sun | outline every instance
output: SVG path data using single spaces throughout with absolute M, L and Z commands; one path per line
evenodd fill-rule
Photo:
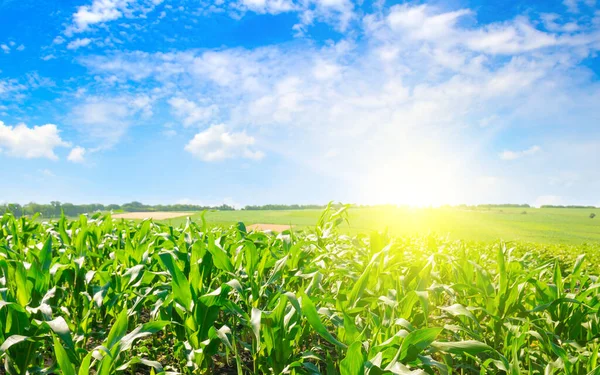
M 375 168 L 370 172 L 367 180 L 363 182 L 361 193 L 364 202 L 370 204 L 383 204 L 406 205 L 414 207 L 436 207 L 447 204 L 455 204 L 460 201 L 463 189 L 459 186 L 461 182 L 452 175 L 450 171 L 444 170 L 444 166 L 421 162 L 417 165 L 405 166 L 394 168 Z

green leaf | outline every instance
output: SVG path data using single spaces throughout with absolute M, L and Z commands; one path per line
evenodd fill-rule
M 41 271 L 46 274 L 47 274 L 50 268 L 52 261 L 52 236 L 48 236 L 41 250 L 40 249 L 39 259 L 41 267 Z
M 345 357 L 340 363 L 340 375 L 363 375 L 365 370 L 365 359 L 362 348 L 362 344 L 360 341 L 356 341 L 349 346 Z
M 151 335 L 161 330 L 165 327 L 171 322 L 167 321 L 153 321 L 142 325 L 137 327 L 131 332 L 123 337 L 120 341 L 120 351 L 122 352 L 128 350 L 132 347 L 134 341 Z
M 347 346 L 339 341 L 334 337 L 332 335 L 323 324 L 321 321 L 315 306 L 308 296 L 305 294 L 303 294 L 301 304 L 302 302 L 302 311 L 312 328 L 322 337 L 329 342 L 339 347 L 346 348 Z
M 440 351 L 455 354 L 460 354 L 467 353 L 473 355 L 488 351 L 493 351 L 494 349 L 484 343 L 474 340 L 464 340 L 466 341 L 450 342 L 438 342 L 434 341 L 431 346 Z
M 9 337 L 8 337 L 5 341 L 0 347 L 0 353 L 4 353 L 5 352 L 11 347 L 14 345 L 27 341 L 31 341 L 32 339 L 28 336 L 17 335 L 13 335 Z
M 554 275 L 553 279 L 557 289 L 558 296 L 561 297 L 563 293 L 563 280 L 559 261 L 557 260 L 555 261 L 554 270 Z
M 16 291 L 17 302 L 23 307 L 27 307 L 31 298 L 31 289 L 28 284 L 27 277 L 27 273 L 22 263 L 18 263 L 15 268 L 15 282 L 17 290 Z
M 128 312 L 125 308 L 120 314 L 116 320 L 110 331 L 106 342 L 106 346 L 109 350 L 113 348 L 121 339 L 125 334 L 127 330 L 128 324 Z
M 61 316 L 53 320 L 45 322 L 52 330 L 58 336 L 67 344 L 69 348 L 74 348 L 74 344 L 72 338 L 70 330 L 66 321 Z
M 252 308 L 251 317 L 251 327 L 256 339 L 257 350 L 260 350 L 260 342 L 261 344 L 260 337 L 261 315 L 262 311 L 256 308 Z
M 172 279 L 172 284 L 173 298 L 188 311 L 192 311 L 192 296 L 189 283 L 187 279 L 176 264 L 175 264 L 171 253 L 161 253 L 159 256 L 161 260 L 171 275 Z
M 228 255 L 223 249 L 216 245 L 213 234 L 210 234 L 208 240 L 209 242 L 208 247 L 208 251 L 212 254 L 213 258 L 214 265 L 219 269 L 224 270 L 229 272 L 233 272 L 234 268 Z
M 420 353 L 434 342 L 434 341 L 444 328 L 426 328 L 424 329 L 420 329 L 409 333 L 402 342 L 399 359 L 402 363 L 414 361 Z
M 90 352 L 89 354 L 84 357 L 79 368 L 78 375 L 89 375 L 90 371 L 90 366 L 93 352 Z
M 373 266 L 379 257 L 381 253 L 379 252 L 374 255 L 369 263 L 365 268 L 363 272 L 359 278 L 354 284 L 348 297 L 348 306 L 354 307 L 362 295 L 367 285 L 368 280 L 371 275 Z
M 75 370 L 73 366 L 68 357 L 67 353 L 63 347 L 58 337 L 54 336 L 53 338 L 54 346 L 54 350 L 55 354 L 59 367 L 64 375 L 75 375 Z
M 459 304 L 455 304 L 450 306 L 444 307 L 440 307 L 440 309 L 445 311 L 449 313 L 454 316 L 464 316 L 470 319 L 474 322 L 478 323 L 478 321 L 474 315 L 466 308 L 463 305 Z

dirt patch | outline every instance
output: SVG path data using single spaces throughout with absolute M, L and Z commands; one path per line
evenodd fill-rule
M 180 217 L 185 216 L 191 216 L 191 213 L 183 212 L 131 212 L 127 213 L 116 214 L 111 217 L 118 219 L 144 219 L 148 218 L 156 220 L 162 220 Z
M 281 232 L 292 228 L 291 227 L 290 225 L 268 224 L 253 224 L 248 226 L 247 225 L 247 230 L 250 231 L 268 231 Z

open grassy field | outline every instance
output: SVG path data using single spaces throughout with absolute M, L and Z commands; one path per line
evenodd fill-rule
M 471 209 L 449 208 L 386 208 L 355 208 L 349 210 L 349 224 L 342 225 L 342 229 L 350 233 L 368 232 L 373 230 L 382 231 L 387 228 L 390 234 L 402 236 L 411 235 L 422 235 L 431 233 L 456 239 L 479 241 L 495 241 L 499 240 L 553 244 L 580 244 L 600 241 L 600 216 L 591 220 L 590 213 L 600 214 L 600 210 L 586 209 L 530 208 L 493 208 Z M 296 229 L 314 226 L 322 210 L 290 210 L 288 211 L 219 211 L 207 212 L 205 217 L 210 223 L 229 225 L 242 221 L 246 224 L 275 224 L 294 225 Z M 164 221 L 177 225 L 186 221 L 185 217 Z M 200 217 L 200 213 L 194 213 L 190 216 L 196 220 Z

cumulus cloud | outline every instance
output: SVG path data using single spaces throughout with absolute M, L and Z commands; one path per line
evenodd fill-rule
M 79 48 L 88 46 L 92 41 L 90 38 L 78 38 L 68 43 L 67 48 L 67 49 L 74 50 L 79 49 Z
M 519 151 L 513 151 L 507 150 L 503 151 L 500 155 L 501 160 L 515 160 L 526 156 L 530 156 L 535 154 L 541 151 L 540 147 L 536 145 L 533 146 L 525 150 Z
M 78 146 L 75 146 L 70 152 L 67 158 L 67 160 L 75 163 L 82 163 L 85 161 L 85 157 L 86 149 L 82 147 Z
M 115 20 L 121 18 L 123 15 L 123 9 L 128 6 L 129 0 L 94 0 L 91 5 L 85 5 L 78 8 L 77 12 L 73 14 L 73 26 L 68 30 L 72 32 L 82 32 L 87 30 L 92 25 Z
M 192 140 L 185 146 L 185 150 L 201 160 L 209 162 L 235 158 L 243 158 L 257 160 L 264 158 L 264 152 L 253 150 L 252 147 L 255 143 L 254 137 L 248 135 L 244 132 L 228 132 L 224 124 L 218 125 L 213 125 L 209 128 L 196 134 Z
M 134 18 L 144 16 L 162 2 L 162 0 L 93 0 L 92 4 L 80 6 L 73 15 L 73 23 L 66 29 L 66 34 L 69 35 L 86 31 L 95 25 L 102 24 L 119 19 L 123 17 Z
M 55 148 L 62 147 L 68 147 L 69 143 L 63 140 L 60 136 L 57 126 L 53 124 L 48 124 L 40 126 L 35 126 L 31 128 L 24 124 L 20 124 L 15 126 L 9 126 L 0 121 L 0 152 L 4 153 L 10 156 L 14 157 L 30 159 L 35 158 L 47 158 L 53 160 L 59 159 L 54 152 Z

